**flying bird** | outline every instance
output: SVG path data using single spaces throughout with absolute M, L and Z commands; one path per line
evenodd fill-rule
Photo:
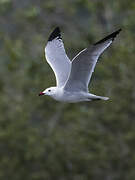
M 110 46 L 115 38 L 119 33 L 122 29 L 119 29 L 101 40 L 97 42 L 90 47 L 85 49 L 80 52 L 74 57 L 72 61 L 68 58 L 67 54 L 66 54 L 59 27 L 56 27 L 49 37 L 47 44 L 45 48 L 45 56 L 47 61 L 53 70 L 56 78 L 56 87 L 51 87 L 39 93 L 39 96 L 43 95 L 47 95 L 58 101 L 64 102 L 73 103 L 84 101 L 101 100 L 106 100 L 110 99 L 108 97 L 98 96 L 90 93 L 88 89 L 88 86 L 93 72 L 98 59 L 105 49 Z

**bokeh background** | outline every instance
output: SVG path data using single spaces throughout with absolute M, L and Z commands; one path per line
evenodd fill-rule
M 0 0 L 0 179 L 5 180 L 95 180 L 135 180 L 135 1 L 127 0 L 114 1 L 110 0 L 42 0 Z M 81 50 L 119 28 L 123 30 L 119 35 L 111 46 L 104 53 L 97 64 L 90 88 L 91 92 L 104 96 L 109 96 L 110 100 L 106 102 L 102 101 L 86 103 L 70 104 L 63 104 L 55 101 L 48 97 L 38 97 L 38 93 L 46 88 L 55 84 L 55 78 L 50 67 L 45 60 L 44 55 L 44 48 L 50 33 L 56 26 L 60 26 L 67 54 L 71 59 Z

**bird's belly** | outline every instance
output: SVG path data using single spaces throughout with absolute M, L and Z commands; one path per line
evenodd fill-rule
M 61 102 L 74 103 L 83 101 L 87 101 L 87 99 L 85 99 L 83 95 L 75 93 L 72 94 L 68 93 L 63 93 L 62 95 L 55 97 L 53 97 L 54 99 Z

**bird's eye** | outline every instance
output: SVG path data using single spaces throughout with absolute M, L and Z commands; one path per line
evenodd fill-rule
M 50 88 L 48 91 L 49 92 L 51 92 Z

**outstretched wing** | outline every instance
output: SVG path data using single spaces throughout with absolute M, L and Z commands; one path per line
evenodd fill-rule
M 68 80 L 64 88 L 68 91 L 88 91 L 88 85 L 93 72 L 98 59 L 101 54 L 106 48 L 110 46 L 116 36 L 122 30 L 120 29 L 119 29 L 103 39 L 94 44 L 91 48 L 85 49 L 80 52 L 77 56 L 75 56 L 72 62 L 72 66 L 70 75 Z
M 62 40 L 60 31 L 59 27 L 58 27 L 54 29 L 54 30 L 51 34 L 48 40 L 48 42 L 45 48 L 45 56 L 47 61 L 53 70 L 56 78 L 57 87 L 60 87 L 64 85 L 68 78 L 71 70 L 71 62 L 67 56 L 64 47 L 64 45 Z

